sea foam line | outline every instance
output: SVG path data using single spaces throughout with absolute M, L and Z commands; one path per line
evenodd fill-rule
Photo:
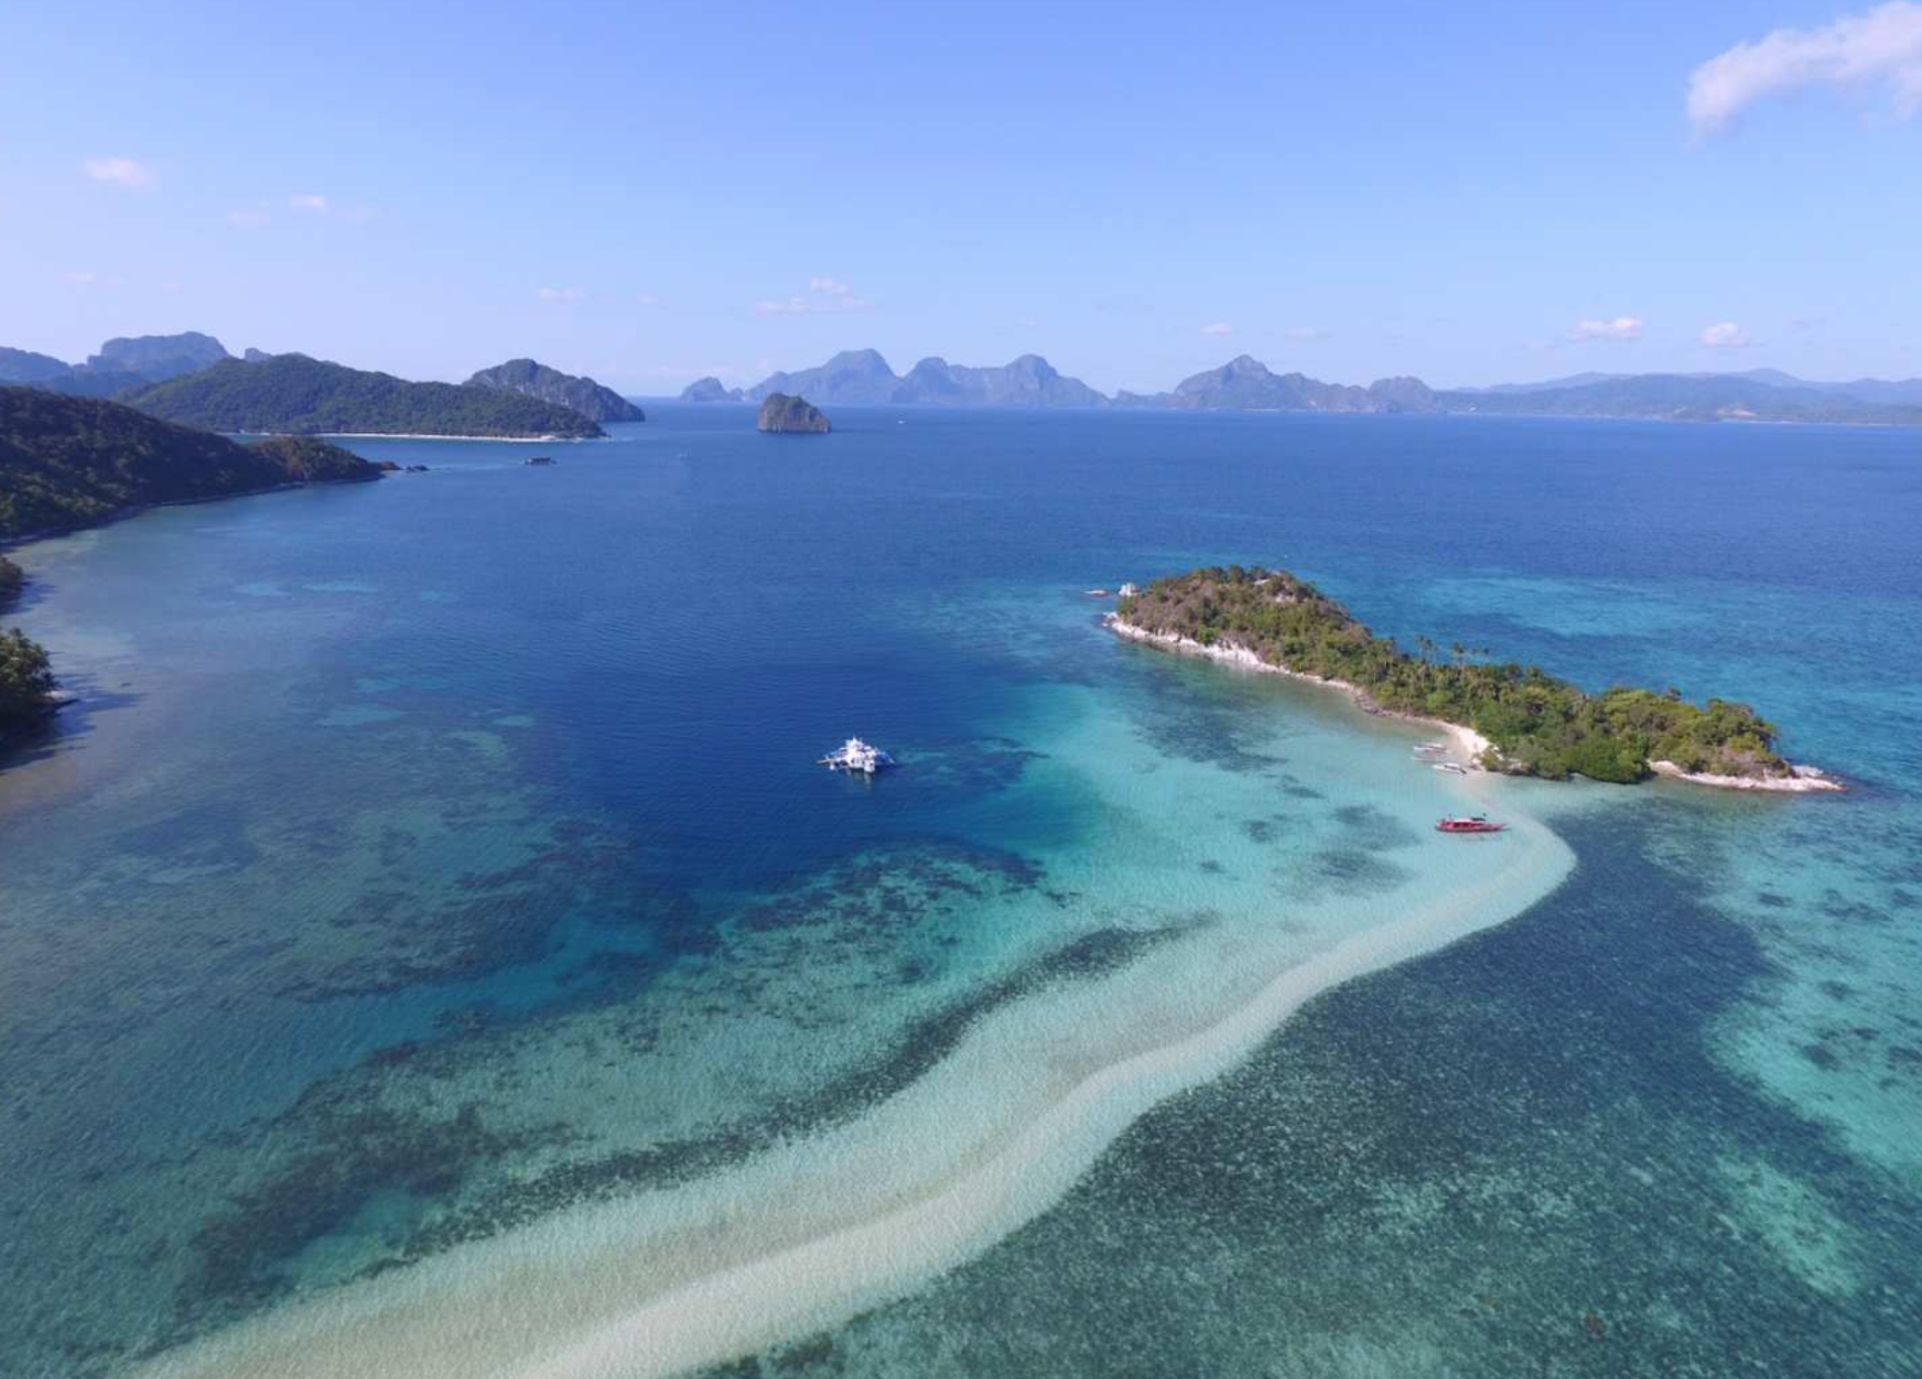
M 268 1313 L 160 1358 L 141 1372 L 148 1379 L 643 1379 L 726 1360 L 838 1322 L 911 1291 L 990 1246 L 1055 1203 L 1127 1127 L 1159 1101 L 1229 1071 L 1304 1002 L 1335 985 L 1423 954 L 1509 918 L 1555 887 L 1574 861 L 1564 844 L 1537 820 L 1517 818 L 1494 872 L 1393 923 L 1354 935 L 1278 974 L 1244 1004 L 1201 1029 L 1092 1070 L 996 1144 L 948 1165 L 948 1176 L 918 1182 L 911 1153 L 895 1155 L 892 1184 L 874 1185 L 869 1162 L 845 1171 L 851 1200 L 867 1195 L 872 1213 L 838 1221 L 817 1202 L 785 1204 L 761 1187 L 747 1191 L 741 1211 L 767 1214 L 727 1224 L 775 1245 L 742 1257 L 699 1231 L 674 1230 L 677 1259 L 664 1255 L 663 1231 L 632 1200 L 574 1208 L 525 1228 Z

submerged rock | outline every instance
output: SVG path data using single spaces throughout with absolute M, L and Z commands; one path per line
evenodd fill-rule
M 826 434 L 832 429 L 825 414 L 801 397 L 776 393 L 768 396 L 762 404 L 758 415 L 757 426 L 761 432 L 771 433 Z

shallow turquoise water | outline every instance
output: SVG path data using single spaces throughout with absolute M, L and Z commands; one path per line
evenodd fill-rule
M 904 1264 L 775 1329 L 786 1341 L 747 1368 L 1012 1373 L 1731 1372 L 1718 1355 L 1790 1373 L 1895 1372 L 1915 1348 L 1922 1027 L 1915 951 L 1921 890 L 1922 460 L 1899 432 L 1440 420 L 848 414 L 825 443 L 741 434 L 735 413 L 672 410 L 612 443 L 563 447 L 554 470 L 526 470 L 515 446 L 367 442 L 366 453 L 436 466 L 380 485 L 168 510 L 19 553 L 38 584 L 19 621 L 51 647 L 87 704 L 0 775 L 1 1235 L 0 1370 L 86 1375 L 307 1298 L 325 1309 L 439 1268 L 467 1288 L 516 1241 L 631 1229 L 660 1286 L 770 1242 L 805 1239 L 963 1171 L 1094 1069 L 1211 1027 L 1277 976 L 1484 884 L 1526 853 L 1555 873 L 1560 842 L 1468 851 L 1426 832 L 1458 787 L 1409 763 L 1411 736 L 1317 693 L 1113 644 L 1080 590 L 1207 561 L 1271 560 L 1319 578 L 1382 631 L 1486 645 L 1598 685 L 1617 678 L 1748 697 L 1784 726 L 1792 753 L 1852 777 L 1845 800 L 1736 800 L 1688 788 L 1497 787 L 1502 806 L 1545 817 L 1573 850 L 1573 875 L 1516 922 L 1321 999 L 1222 1079 L 1174 1094 L 1109 1148 L 1091 1129 L 1059 1158 L 1070 1193 L 989 1221 L 918 1273 Z M 811 760 L 853 730 L 899 751 L 909 768 L 870 788 L 825 776 Z M 783 1213 L 717 1235 L 717 1221 L 777 1201 Z M 1465 927 L 1508 912 L 1493 894 Z

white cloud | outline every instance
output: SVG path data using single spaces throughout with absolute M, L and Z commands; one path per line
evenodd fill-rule
M 226 218 L 230 224 L 242 227 L 256 227 L 267 224 L 272 219 L 263 205 L 250 208 L 237 209 L 228 212 Z
M 1619 316 L 1611 319 L 1586 319 L 1579 321 L 1569 333 L 1569 339 L 1578 342 L 1602 341 L 1619 342 L 1632 342 L 1642 339 L 1645 324 L 1642 318 L 1631 316 Z
M 99 282 L 98 274 L 90 271 L 82 271 L 65 274 L 65 279 L 69 284 L 80 286 L 90 286 Z
M 830 277 L 814 276 L 810 280 L 807 294 L 758 301 L 753 307 L 754 313 L 762 316 L 815 314 L 866 310 L 873 304 L 858 296 L 848 283 Z
M 1700 333 L 1699 340 L 1702 345 L 1718 349 L 1734 349 L 1745 348 L 1759 343 L 1750 332 L 1734 322 L 1721 322 L 1707 327 Z
M 537 290 L 536 297 L 543 302 L 567 303 L 577 303 L 585 300 L 587 294 L 580 287 L 542 287 Z
M 1226 337 L 1234 334 L 1234 328 L 1231 324 L 1223 322 L 1218 322 L 1205 325 L 1200 328 L 1200 332 L 1203 336 L 1216 337 Z
M 1819 85 L 1854 92 L 1886 86 L 1897 114 L 1907 117 L 1922 109 L 1922 2 L 1894 0 L 1815 29 L 1777 29 L 1760 39 L 1737 45 L 1697 66 L 1690 76 L 1687 109 L 1693 135 L 1699 140 L 1725 132 L 1746 109 L 1763 100 L 1788 95 Z
M 330 202 L 326 196 L 317 194 L 297 194 L 288 197 L 288 205 L 295 210 L 311 214 L 324 215 L 330 211 Z
M 81 166 L 86 176 L 99 183 L 137 189 L 151 187 L 157 182 L 157 174 L 148 166 L 136 160 L 122 157 L 86 159 Z
M 1288 328 L 1282 332 L 1283 336 L 1292 341 L 1306 343 L 1320 341 L 1328 338 L 1329 332 L 1325 329 L 1314 327 L 1299 326 Z

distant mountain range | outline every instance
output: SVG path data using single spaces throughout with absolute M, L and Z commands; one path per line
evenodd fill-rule
M 1662 419 L 1922 425 L 1922 380 L 1895 382 L 1868 380 L 1845 384 L 1809 383 L 1772 370 L 1741 375 L 1661 374 L 1622 376 L 1581 376 L 1576 380 L 1482 390 L 1459 390 L 1436 394 L 1440 409 L 1456 413 Z
M 775 394 L 797 395 L 822 405 L 933 405 L 940 406 L 1077 407 L 1106 406 L 1109 400 L 1080 380 L 1062 375 L 1038 355 L 1025 355 L 1000 368 L 960 366 L 932 357 L 921 360 L 904 376 L 897 376 L 879 352 L 869 349 L 841 352 L 817 368 L 774 374 L 748 389 L 729 389 L 712 377 L 699 380 L 681 393 L 683 401 L 758 403 Z
M 231 357 L 219 341 L 198 331 L 166 336 L 120 337 L 106 341 L 98 352 L 81 364 L 71 364 L 48 355 L 0 347 L 0 384 L 21 384 L 76 396 L 109 397 L 136 388 L 201 370 Z
M 600 425 L 568 407 L 516 392 L 435 382 L 414 382 L 295 354 L 282 354 L 251 363 L 229 358 L 213 367 L 123 394 L 120 400 L 150 415 L 200 429 L 224 433 L 441 435 L 504 438 L 603 436 Z
M 294 354 L 272 354 L 249 347 L 238 360 L 213 336 L 188 331 L 183 334 L 110 339 L 83 364 L 71 364 L 48 355 L 0 346 L 0 382 L 68 395 L 119 400 L 161 418 L 214 431 L 289 434 L 346 433 L 425 434 L 492 437 L 601 436 L 599 421 L 643 421 L 642 409 L 591 379 L 564 374 L 530 359 L 518 359 L 478 372 L 463 385 L 413 382 Z
M 1106 396 L 1030 353 L 1001 366 L 969 367 L 930 356 L 899 376 L 875 349 L 844 351 L 817 367 L 773 374 L 749 388 L 731 388 L 708 376 L 681 393 L 686 402 L 756 404 L 773 394 L 800 396 L 820 406 L 888 405 L 1033 408 L 1133 408 L 1321 413 L 1430 413 L 1922 425 L 1922 379 L 1815 382 L 1767 368 L 1737 373 L 1581 374 L 1545 381 L 1437 391 L 1414 377 L 1386 378 L 1364 386 L 1325 382 L 1297 372 L 1278 374 L 1247 354 L 1183 380 L 1165 393 Z M 252 348 L 236 360 L 214 336 L 187 331 L 177 335 L 116 338 L 79 365 L 27 350 L 0 347 L 0 382 L 79 396 L 108 397 L 195 426 L 236 431 L 412 433 L 512 437 L 601 435 L 600 422 L 642 420 L 641 408 L 592 379 L 565 374 L 526 358 L 479 371 L 462 384 L 418 383 L 291 354 L 274 356 Z
M 1114 400 L 1118 406 L 1182 408 L 1186 409 L 1361 413 L 1439 410 L 1432 390 L 1416 378 L 1388 378 L 1365 387 L 1325 383 L 1297 373 L 1277 375 L 1251 356 L 1243 355 L 1218 368 L 1184 379 L 1172 392 L 1148 396 L 1123 392 Z
M 1340 413 L 1436 413 L 1922 425 L 1922 379 L 1815 383 L 1769 368 L 1731 374 L 1581 374 L 1542 382 L 1435 391 L 1416 377 L 1393 377 L 1362 386 L 1322 382 L 1299 373 L 1276 374 L 1248 355 L 1185 379 L 1168 392 L 1146 395 L 1123 391 L 1111 398 L 1060 372 L 1038 355 L 1025 355 L 1003 367 L 973 368 L 925 358 L 904 376 L 896 375 L 877 350 L 844 351 L 817 368 L 776 373 L 752 387 L 730 389 L 713 377 L 702 378 L 682 392 L 681 401 L 700 403 L 754 403 L 773 393 L 795 394 L 822 405 L 900 405 L 1129 408 Z
M 1454 390 L 1464 394 L 1507 394 L 1561 391 L 1642 378 L 1659 377 L 1685 380 L 1690 382 L 1737 381 L 1780 389 L 1801 390 L 1887 406 L 1922 406 L 1922 377 L 1895 381 L 1866 378 L 1842 382 L 1811 382 L 1777 369 L 1761 368 L 1737 373 L 1692 373 L 1665 375 L 1636 375 L 1587 372 L 1547 381 Z

